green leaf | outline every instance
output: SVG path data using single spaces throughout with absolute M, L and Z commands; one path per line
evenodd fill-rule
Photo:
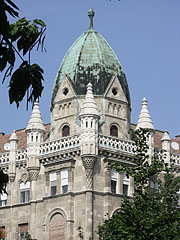
M 24 61 L 20 66 L 13 74 L 10 81 L 9 90 L 9 95 L 10 105 L 11 103 L 16 102 L 18 108 L 20 102 L 21 102 L 25 95 L 30 89 L 30 95 L 28 98 L 28 102 L 33 102 L 38 98 L 40 97 L 43 89 L 42 83 L 43 77 L 43 71 L 38 64 L 29 65 L 27 61 Z
M 40 26 L 45 27 L 46 25 L 42 20 L 38 19 L 34 19 L 33 22 L 34 23 L 40 25 Z

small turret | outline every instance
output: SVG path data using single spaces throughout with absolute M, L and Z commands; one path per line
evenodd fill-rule
M 154 130 L 154 128 L 151 117 L 149 113 L 147 105 L 147 101 L 146 98 L 143 98 L 142 101 L 142 106 L 138 121 L 136 128 L 137 129 L 142 128 L 146 128 Z
M 39 143 L 43 142 L 43 138 L 45 133 L 45 129 L 43 124 L 41 114 L 39 108 L 39 104 L 37 100 L 34 104 L 32 113 L 30 119 L 28 123 L 28 125 L 25 131 L 26 131 L 27 137 L 27 144 L 32 143 Z
M 29 175 L 29 179 L 30 177 L 32 191 L 31 200 L 35 200 L 36 198 L 36 193 L 34 190 L 36 187 L 36 182 L 38 178 L 40 168 L 39 165 L 39 159 L 38 159 L 40 143 L 42 143 L 44 138 L 45 130 L 42 120 L 41 114 L 39 108 L 39 104 L 37 100 L 34 104 L 32 113 L 26 129 L 27 139 L 27 157 L 28 159 L 27 168 Z
M 18 139 L 15 131 L 14 129 L 9 139 L 10 143 L 10 147 L 9 160 L 9 176 L 10 182 L 14 182 L 14 181 L 16 174 L 16 154 Z
M 163 137 L 161 138 L 162 148 L 162 149 L 166 151 L 165 156 L 166 154 L 166 162 L 169 163 L 170 163 L 170 147 L 171 139 L 169 135 L 168 131 L 164 131 Z
M 155 131 L 151 117 L 148 110 L 147 104 L 147 100 L 148 99 L 144 98 L 142 100 L 142 106 L 138 121 L 136 128 L 136 130 L 140 128 L 144 128 L 152 130 L 147 139 L 147 143 L 149 147 L 148 153 L 149 157 L 149 163 L 151 163 L 154 156 L 154 135 Z
M 81 122 L 81 155 L 97 155 L 98 153 L 97 146 L 98 126 L 99 115 L 97 105 L 94 98 L 92 91 L 92 85 L 90 82 L 87 86 L 87 93 L 85 97 L 85 100 L 83 104 L 81 112 L 79 116 L 79 118 Z

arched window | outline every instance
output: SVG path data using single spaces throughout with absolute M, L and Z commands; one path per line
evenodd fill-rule
M 70 129 L 68 125 L 65 125 L 62 129 L 62 137 L 69 136 L 70 134 Z
M 28 180 L 26 183 L 22 182 L 20 184 L 20 203 L 25 203 L 30 201 L 30 183 Z
M 110 135 L 113 136 L 118 137 L 118 127 L 116 125 L 112 125 L 110 128 Z
M 49 232 L 49 240 L 65 240 L 64 231 L 64 217 L 59 213 L 55 213 L 57 214 L 54 214 L 50 221 Z

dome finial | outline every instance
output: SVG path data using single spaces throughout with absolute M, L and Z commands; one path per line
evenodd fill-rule
M 91 7 L 88 12 L 88 15 L 90 19 L 90 22 L 89 29 L 93 29 L 93 18 L 95 13 L 92 7 Z

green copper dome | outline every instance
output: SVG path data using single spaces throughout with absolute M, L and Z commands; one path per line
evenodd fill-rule
M 90 20 L 90 25 L 89 30 L 81 35 L 74 43 L 66 54 L 58 71 L 53 90 L 52 97 L 52 104 L 57 92 L 60 84 L 64 75 L 67 74 L 71 81 L 77 95 L 86 95 L 86 87 L 89 82 L 91 82 L 93 86 L 93 95 L 103 95 L 113 75 L 117 73 L 120 83 L 130 105 L 130 98 L 128 86 L 125 75 L 121 66 L 115 54 L 112 49 L 103 37 L 97 32 L 93 28 L 93 19 L 94 13 L 91 7 L 88 13 Z

